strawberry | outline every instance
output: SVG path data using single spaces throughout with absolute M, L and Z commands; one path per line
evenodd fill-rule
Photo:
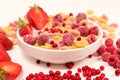
M 8 61 L 2 61 L 4 62 L 0 62 L 0 80 L 15 80 L 20 74 L 22 70 L 22 66 L 20 64 Z
M 38 30 L 42 29 L 48 21 L 48 16 L 46 12 L 41 8 L 37 5 L 34 5 L 34 7 L 30 8 L 26 15 L 28 20 L 33 27 Z
M 13 45 L 12 41 L 8 38 L 7 37 L 7 36 L 1 33 L 0 34 L 0 42 L 4 47 L 7 51 L 8 50 L 12 48 L 13 46 Z
M 20 18 L 19 19 L 20 23 L 19 28 L 20 26 L 20 35 L 23 36 L 27 34 L 32 34 L 32 28 L 30 24 L 26 24 L 25 21 Z
M 11 58 L 10 57 L 2 45 L 1 43 L 0 45 L 0 62 L 3 61 L 11 61 Z

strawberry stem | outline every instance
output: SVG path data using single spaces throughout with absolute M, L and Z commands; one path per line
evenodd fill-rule
M 6 76 L 8 76 L 8 73 L 2 69 L 0 67 L 0 80 L 3 79 L 1 80 L 6 80 Z
M 20 24 L 19 25 L 20 28 L 24 27 L 26 24 L 24 20 L 23 20 L 19 17 Z

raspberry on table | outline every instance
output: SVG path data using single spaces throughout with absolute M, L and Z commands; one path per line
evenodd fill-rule
M 114 55 L 110 55 L 107 60 L 108 64 L 113 67 L 115 67 L 117 62 L 119 61 L 119 59 L 116 55 L 112 54 Z
M 105 45 L 108 46 L 112 46 L 114 41 L 112 40 L 114 39 L 108 38 L 105 40 Z
M 111 53 L 106 51 L 101 55 L 103 56 L 101 56 L 103 61 L 107 62 L 108 57 L 112 54 Z

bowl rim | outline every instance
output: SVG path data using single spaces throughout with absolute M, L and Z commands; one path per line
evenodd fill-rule
M 20 29 L 19 27 L 17 30 L 17 34 L 16 32 L 17 38 L 17 39 L 23 43 L 25 45 L 32 48 L 39 50 L 53 52 L 66 52 L 77 51 L 85 49 L 85 50 L 93 45 L 96 45 L 97 42 L 100 41 L 103 36 L 103 32 L 101 27 L 97 24 L 95 23 L 97 22 L 94 22 L 95 24 L 99 29 L 99 36 L 97 40 L 93 43 L 83 48 L 77 48 L 73 49 L 59 50 L 55 50 L 43 48 L 38 47 L 34 46 L 31 45 L 23 41 L 22 38 L 19 33 Z M 92 22 L 93 22 L 93 21 L 92 20 Z

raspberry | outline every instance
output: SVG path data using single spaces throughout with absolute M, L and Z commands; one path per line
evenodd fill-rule
M 120 49 L 119 48 L 115 50 L 114 53 L 114 54 L 118 56 L 120 60 Z
M 74 29 L 78 27 L 80 25 L 77 23 L 72 23 L 71 26 L 72 29 Z
M 120 59 L 116 64 L 117 68 L 119 68 L 120 70 Z
M 97 40 L 95 35 L 94 34 L 90 34 L 87 38 L 87 40 L 89 43 L 90 44 L 96 41 Z
M 106 47 L 106 51 L 107 51 L 113 54 L 116 49 L 113 45 L 111 46 Z
M 49 41 L 49 36 L 44 34 L 42 34 L 38 36 L 38 43 L 39 45 L 43 45 L 47 42 Z
M 114 55 L 110 55 L 107 60 L 108 64 L 113 67 L 115 66 L 119 59 L 116 55 L 112 54 Z
M 85 36 L 85 37 L 89 35 L 89 30 L 87 26 L 81 26 L 78 28 L 78 32 L 79 31 L 81 36 Z
M 111 53 L 106 51 L 106 53 L 105 51 L 102 55 L 102 60 L 106 62 L 107 62 L 108 57 L 112 54 Z
M 63 22 L 63 18 L 61 14 L 58 14 L 54 16 L 53 19 L 55 21 Z
M 31 34 L 26 34 L 28 35 L 23 36 L 23 40 L 27 43 L 32 45 L 35 44 L 37 38 L 32 36 Z
M 93 34 L 98 35 L 99 30 L 97 26 L 93 26 L 95 27 L 91 27 L 90 30 L 90 34 Z
M 75 38 L 75 36 L 71 33 L 65 33 L 63 36 L 63 41 L 65 45 L 70 46 L 72 45 Z
M 76 20 L 78 23 L 82 20 L 87 18 L 87 17 L 85 13 L 78 13 L 77 17 L 76 15 Z
M 115 75 L 118 76 L 120 75 L 120 69 L 116 69 L 115 71 Z
M 53 27 L 62 25 L 60 23 L 60 21 L 55 21 L 57 20 L 53 21 L 52 20 L 52 25 Z
M 116 43 L 116 47 L 119 48 L 120 48 L 120 38 L 118 39 L 117 39 Z
M 96 50 L 97 54 L 102 55 L 106 50 L 105 51 L 105 46 L 103 44 L 102 47 L 101 45 L 97 51 Z
M 113 44 L 113 39 L 109 38 L 108 37 L 105 41 L 105 45 L 108 46 L 112 46 Z

